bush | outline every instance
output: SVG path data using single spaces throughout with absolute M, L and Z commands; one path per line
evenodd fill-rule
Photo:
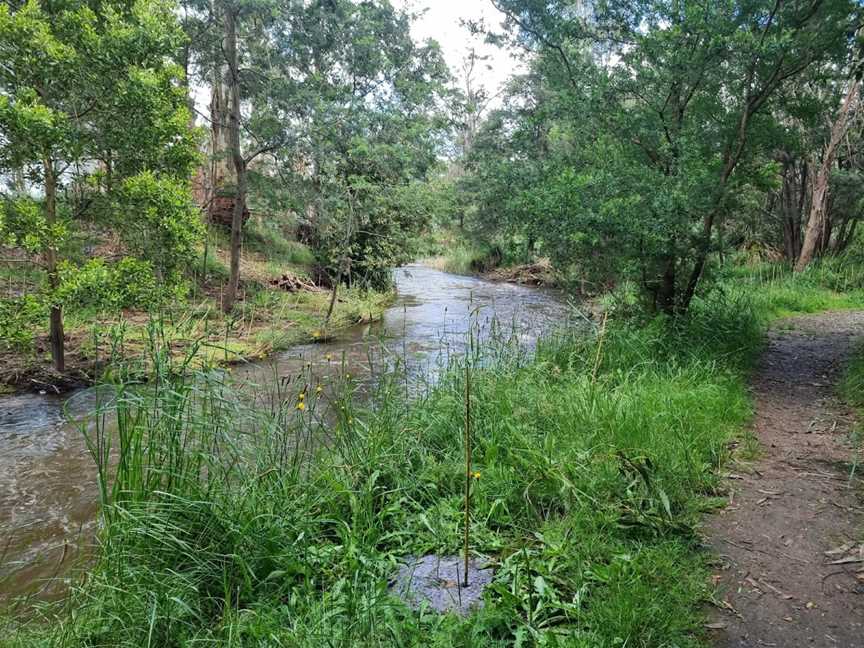
M 36 331 L 42 327 L 47 320 L 48 314 L 48 305 L 39 295 L 27 295 L 14 299 L 0 299 L 0 345 L 19 351 L 28 352 L 32 350 Z
M 147 261 L 127 257 L 112 265 L 107 264 L 103 258 L 92 259 L 83 266 L 79 267 L 63 261 L 59 266 L 60 284 L 56 297 L 59 302 L 65 305 L 80 308 L 92 307 L 98 310 L 117 310 L 127 308 L 150 308 L 158 302 L 161 290 L 155 278 L 152 265 Z

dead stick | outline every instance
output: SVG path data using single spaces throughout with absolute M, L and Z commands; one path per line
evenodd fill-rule
M 471 438 L 470 433 L 470 366 L 466 357 L 465 380 L 465 438 L 466 466 L 465 489 L 465 509 L 464 532 L 464 569 L 463 586 L 468 588 L 469 554 L 469 535 L 470 513 L 470 498 L 472 458 Z

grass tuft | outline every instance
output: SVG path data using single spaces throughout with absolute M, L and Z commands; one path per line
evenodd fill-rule
M 710 595 L 696 524 L 718 489 L 717 468 L 728 456 L 728 443 L 751 415 L 744 374 L 761 339 L 758 317 L 746 302 L 716 298 L 698 303 L 690 317 L 673 325 L 659 318 L 640 328 L 611 319 L 602 335 L 565 333 L 545 340 L 533 354 L 502 354 L 486 348 L 472 373 L 475 484 L 472 505 L 472 550 L 493 560 L 497 571 L 483 610 L 468 618 L 413 611 L 387 593 L 387 584 L 399 561 L 409 555 L 458 552 L 462 529 L 464 374 L 458 360 L 435 388 L 407 402 L 399 378 L 385 379 L 364 406 L 353 397 L 355 386 L 347 376 L 336 377 L 336 391 L 305 394 L 303 411 L 297 416 L 299 395 L 279 385 L 263 407 L 245 405 L 219 375 L 190 368 L 164 349 L 158 329 L 151 332 L 152 377 L 146 387 L 119 372 L 94 428 L 88 432 L 102 487 L 102 528 L 97 561 L 63 608 L 42 608 L 29 622 L 6 620 L 1 646 L 454 646 L 699 646 L 703 637 L 701 603 Z M 292 384 L 312 383 L 309 375 Z

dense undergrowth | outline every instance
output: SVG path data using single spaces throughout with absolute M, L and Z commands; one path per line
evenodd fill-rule
M 498 567 L 485 609 L 468 619 L 412 611 L 388 595 L 387 582 L 399 560 L 408 555 L 457 552 L 461 529 L 463 373 L 457 368 L 425 396 L 406 404 L 397 385 L 384 384 L 367 409 L 351 403 L 351 380 L 344 376 L 322 430 L 316 412 L 326 402 L 308 387 L 299 421 L 295 416 L 299 393 L 281 394 L 267 413 L 242 407 L 211 375 L 181 376 L 163 356 L 153 388 L 142 392 L 122 382 L 116 386 L 117 464 L 104 460 L 107 435 L 93 434 L 94 451 L 101 455 L 104 524 L 99 561 L 71 595 L 70 612 L 49 606 L 27 626 L 5 631 L 6 645 L 130 646 L 241 645 L 375 646 L 412 645 L 697 645 L 700 632 L 698 606 L 708 593 L 694 527 L 716 487 L 716 470 L 727 454 L 727 443 L 750 414 L 742 377 L 761 337 L 755 316 L 745 304 L 701 303 L 690 318 L 673 329 L 660 320 L 640 328 L 610 323 L 601 337 L 581 334 L 545 342 L 532 359 L 520 354 L 473 373 L 476 482 L 471 547 Z
M 398 378 L 383 381 L 365 406 L 352 396 L 356 386 L 345 373 L 319 393 L 314 376 L 300 376 L 267 399 L 268 407 L 243 405 L 218 374 L 181 372 L 169 353 L 154 353 L 154 379 L 146 390 L 119 378 L 105 416 L 116 421 L 116 438 L 101 427 L 89 433 L 100 468 L 104 521 L 97 561 L 64 602 L 6 616 L 0 640 L 2 647 L 37 646 L 700 646 L 703 641 L 703 604 L 711 597 L 706 561 L 697 531 L 701 514 L 718 504 L 718 471 L 751 414 L 745 378 L 761 344 L 765 321 L 791 308 L 785 290 L 801 281 L 804 294 L 794 306 L 805 311 L 840 298 L 814 279 L 780 277 L 762 280 L 762 295 L 741 295 L 718 289 L 678 321 L 610 318 L 605 327 L 547 338 L 532 354 L 483 352 L 455 363 L 436 387 L 408 401 Z M 458 553 L 462 530 L 464 361 L 476 366 L 472 373 L 475 484 L 473 498 L 472 551 L 496 566 L 495 581 L 485 596 L 485 608 L 468 618 L 412 610 L 388 594 L 388 582 L 400 561 L 409 555 Z
M 745 264 L 739 259 L 734 259 L 720 272 L 723 279 L 719 288 L 729 294 L 746 295 L 762 319 L 767 321 L 797 314 L 864 307 L 864 265 L 861 258 L 851 253 L 827 258 L 810 265 L 803 273 L 794 273 L 786 264 L 766 263 Z

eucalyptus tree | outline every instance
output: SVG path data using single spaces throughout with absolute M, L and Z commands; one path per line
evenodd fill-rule
M 197 213 L 188 194 L 187 179 L 197 156 L 183 91 L 179 87 L 181 72 L 170 60 L 183 40 L 170 3 L 159 0 L 93 0 L 89 2 L 24 0 L 0 6 L 0 173 L 16 174 L 25 181 L 3 196 L 0 206 L 4 243 L 17 245 L 40 258 L 47 277 L 46 297 L 50 312 L 49 338 L 54 366 L 61 372 L 64 368 L 64 339 L 62 305 L 58 294 L 65 241 L 82 221 L 103 219 L 117 227 L 134 250 L 168 280 L 191 249 L 197 235 Z
M 776 168 L 756 152 L 779 91 L 790 86 L 810 67 L 843 59 L 860 16 L 861 6 L 850 0 L 773 0 L 705 2 L 680 0 L 598 1 L 589 4 L 552 0 L 493 0 L 505 14 L 511 39 L 532 51 L 532 74 L 539 78 L 530 91 L 539 90 L 552 118 L 544 124 L 552 159 L 533 158 L 542 181 L 512 188 L 507 200 L 535 223 L 559 264 L 578 262 L 582 268 L 601 268 L 611 279 L 630 277 L 639 282 L 655 308 L 672 314 L 687 310 L 719 241 L 718 232 L 749 186 L 772 183 Z
M 864 35 L 860 28 L 857 36 L 858 44 L 852 48 L 852 59 L 848 67 L 848 77 L 845 81 L 845 88 L 834 118 L 829 121 L 828 135 L 812 183 L 809 214 L 806 228 L 798 257 L 795 263 L 795 270 L 800 272 L 806 268 L 820 249 L 828 246 L 831 238 L 829 204 L 830 179 L 842 146 L 855 119 L 861 102 L 862 82 L 864 75 Z M 845 234 L 840 237 L 841 241 L 847 238 Z
M 263 141 L 282 141 L 290 145 L 269 150 L 274 163 L 274 177 L 286 192 L 292 193 L 291 204 L 302 220 L 301 229 L 314 250 L 323 273 L 335 285 L 341 281 L 379 287 L 390 284 L 390 267 L 411 258 L 411 239 L 425 215 L 411 184 L 424 180 L 427 171 L 435 165 L 446 125 L 442 102 L 447 71 L 435 43 L 416 44 L 410 36 L 410 15 L 381 0 L 362 2 L 343 0 L 304 2 L 284 0 L 280 20 L 273 24 L 266 43 L 271 57 L 266 70 L 257 77 L 260 88 L 250 102 L 257 131 L 268 134 Z

